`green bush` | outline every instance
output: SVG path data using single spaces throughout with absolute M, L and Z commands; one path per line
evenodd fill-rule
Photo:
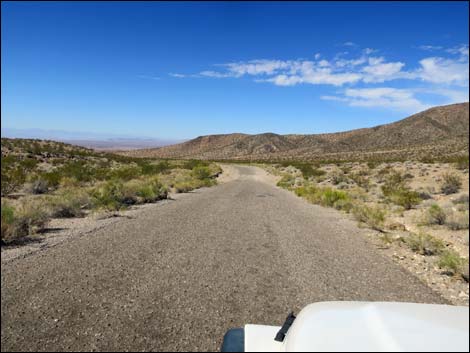
M 321 205 L 329 207 L 334 207 L 337 202 L 340 201 L 344 201 L 348 199 L 348 198 L 347 194 L 343 191 L 341 191 L 333 189 L 326 187 L 328 188 L 324 188 L 317 191 L 317 196 Z
M 127 199 L 124 195 L 124 186 L 121 180 L 111 180 L 102 183 L 98 185 L 92 190 L 91 195 L 93 199 L 93 203 L 94 207 L 99 208 L 103 208 L 109 210 L 119 210 L 127 207 L 128 205 L 133 203 L 131 199 Z
M 469 157 L 468 155 L 466 156 L 461 156 L 457 157 L 455 162 L 456 164 L 456 168 L 460 170 L 468 170 L 469 168 Z
M 424 234 L 422 233 L 418 234 L 410 233 L 404 240 L 411 250 L 422 255 L 430 256 L 431 255 L 439 255 L 444 251 L 445 247 L 444 243 L 440 240 L 428 234 Z
M 408 210 L 419 204 L 422 200 L 420 197 L 418 192 L 406 189 L 402 189 L 395 192 L 389 195 L 389 199 L 395 204 L 403 207 Z
M 444 250 L 440 256 L 437 264 L 438 264 L 439 268 L 443 269 L 454 275 L 463 272 L 463 267 L 467 264 L 466 259 L 462 258 L 459 254 L 452 250 Z
M 287 189 L 293 187 L 295 183 L 295 178 L 294 176 L 289 174 L 286 174 L 278 181 L 277 186 Z
M 2 202 L 1 207 L 1 239 L 2 243 L 7 242 L 11 239 L 12 239 L 13 231 L 13 227 L 15 219 L 15 212 L 14 208 L 6 203 Z
M 443 175 L 443 182 L 441 186 L 441 192 L 447 195 L 450 194 L 456 193 L 460 190 L 462 183 L 461 179 L 458 175 L 449 173 L 447 173 Z
M 34 202 L 33 201 L 27 202 L 22 202 L 16 209 L 6 203 L 2 203 L 1 222 L 2 222 L 1 229 L 1 239 L 2 243 L 7 244 L 42 230 L 45 226 L 49 219 L 49 216 L 42 203 Z
M 442 225 L 445 223 L 446 219 L 446 214 L 442 208 L 438 205 L 437 204 L 433 204 L 427 211 L 427 216 L 428 224 L 435 224 Z
M 167 189 L 161 184 L 157 178 L 151 178 L 153 179 L 134 180 L 127 182 L 124 186 L 124 194 L 130 199 L 134 199 L 134 196 L 136 196 L 135 203 L 149 203 L 157 201 L 163 199 L 167 199 Z
M 200 160 L 187 160 L 182 166 L 183 169 L 187 169 L 192 170 L 196 167 L 203 166 L 201 167 L 205 167 L 209 166 L 209 162 Z
M 119 179 L 125 181 L 131 180 L 132 179 L 137 178 L 142 175 L 142 171 L 140 167 L 131 165 L 132 166 L 125 166 L 112 170 L 110 174 L 111 178 Z
M 366 190 L 368 190 L 370 185 L 369 177 L 368 179 L 365 175 L 361 175 L 360 173 L 353 173 L 350 175 L 350 179 L 354 181 L 358 186 L 363 188 Z
M 373 229 L 380 231 L 383 231 L 386 214 L 385 210 L 378 207 L 374 207 L 368 206 L 362 203 L 356 203 L 352 209 L 352 212 L 356 219 L 357 220 L 366 224 Z
M 391 172 L 386 178 L 384 184 L 381 188 L 384 196 L 389 200 L 395 204 L 402 206 L 406 209 L 410 209 L 415 206 L 419 204 L 422 200 L 420 197 L 418 192 L 410 190 L 406 185 L 404 176 L 400 173 L 396 172 Z
M 345 174 L 343 170 L 337 169 L 339 170 L 335 170 L 330 173 L 330 179 L 333 185 L 337 185 L 343 182 L 346 183 L 350 180 L 349 179 Z
M 192 169 L 192 176 L 199 180 L 204 180 L 210 178 L 211 174 L 211 172 L 208 166 L 197 166 Z
M 65 189 L 60 194 L 52 196 L 47 200 L 49 205 L 51 217 L 60 218 L 83 217 L 85 214 L 84 210 L 91 207 L 92 201 L 89 194 L 85 191 L 80 189 Z

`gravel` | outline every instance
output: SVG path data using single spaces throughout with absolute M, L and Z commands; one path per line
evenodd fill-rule
M 334 210 L 312 205 L 289 192 L 275 187 L 265 180 L 263 171 L 255 167 L 233 166 L 235 177 L 218 186 L 180 195 L 158 207 L 149 207 L 136 212 L 132 218 L 123 218 L 85 235 L 75 237 L 29 256 L 2 263 L 1 280 L 1 333 L 2 351 L 90 350 L 109 351 L 199 351 L 218 350 L 225 330 L 249 323 L 280 325 L 290 310 L 298 311 L 308 303 L 329 300 L 359 300 L 446 303 L 443 299 L 415 277 L 378 252 L 360 233 L 366 231 Z

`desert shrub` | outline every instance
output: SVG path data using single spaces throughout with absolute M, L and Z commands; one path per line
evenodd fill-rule
M 187 169 L 191 170 L 195 168 L 196 167 L 201 166 L 205 167 L 209 166 L 209 162 L 200 160 L 187 160 L 182 166 L 183 169 Z
M 6 244 L 22 238 L 32 234 L 43 229 L 49 220 L 49 217 L 47 212 L 42 204 L 37 202 L 32 202 L 32 200 L 27 200 L 27 202 L 22 202 L 18 207 L 14 208 L 7 204 L 2 202 L 1 219 L 2 224 L 1 229 L 1 241 Z
M 144 175 L 152 175 L 165 172 L 171 168 L 170 164 L 166 161 L 162 161 L 157 164 L 149 163 L 150 162 L 145 162 L 141 164 L 141 173 Z
M 133 200 L 133 203 L 148 203 L 167 198 L 167 190 L 159 180 L 155 178 L 149 178 L 151 179 L 136 180 L 132 180 L 124 184 L 123 193 L 125 195 L 125 199 Z
M 396 172 L 391 172 L 385 179 L 384 184 L 381 188 L 384 196 L 389 200 L 395 204 L 402 206 L 406 209 L 410 209 L 420 203 L 421 199 L 418 192 L 410 190 L 406 185 L 404 176 L 400 173 Z
M 316 168 L 311 164 L 310 163 L 294 162 L 284 162 L 280 164 L 285 167 L 291 166 L 299 170 L 302 174 L 303 178 L 307 180 L 311 177 L 318 177 L 322 176 L 326 174 L 326 172 L 320 169 Z
M 402 174 L 398 172 L 394 171 L 385 176 L 384 184 L 381 188 L 384 195 L 388 196 L 398 191 L 406 188 L 405 180 Z
M 447 218 L 446 225 L 449 229 L 454 230 L 460 230 L 469 229 L 469 212 L 467 211 L 465 212 L 455 212 L 450 214 Z
M 29 184 L 28 191 L 32 193 L 33 194 L 42 194 L 47 193 L 49 189 L 49 185 L 47 181 L 42 178 L 38 178 L 34 180 Z
M 37 179 L 41 179 L 45 181 L 46 182 L 48 187 L 54 188 L 58 187 L 60 183 L 63 176 L 60 170 L 55 170 L 51 171 L 42 173 L 37 176 Z
M 174 183 L 174 188 L 177 193 L 183 193 L 188 192 L 196 188 L 196 187 L 193 182 L 187 181 L 179 181 Z
M 78 182 L 91 182 L 94 178 L 94 170 L 91 164 L 85 161 L 80 160 L 78 161 L 72 161 L 68 162 L 56 170 L 57 173 L 59 173 L 60 177 L 71 177 L 75 178 Z
M 342 201 L 344 201 L 348 199 L 346 192 L 333 189 L 329 188 L 321 188 L 323 189 L 318 189 L 315 195 L 317 199 L 317 203 L 321 204 L 322 206 L 333 207 L 335 206 L 337 202 Z
M 361 174 L 362 173 L 356 172 L 358 173 L 353 173 L 350 175 L 350 179 L 354 181 L 358 186 L 363 188 L 366 190 L 368 190 L 370 185 L 370 181 L 369 180 L 366 176 Z
M 127 181 L 138 177 L 142 174 L 141 172 L 141 168 L 137 166 L 126 166 L 118 168 L 117 168 L 113 170 L 110 174 L 111 174 L 111 178 L 119 179 L 125 181 Z
M 127 207 L 127 206 L 131 200 L 125 198 L 123 190 L 124 186 L 122 181 L 114 179 L 102 183 L 98 185 L 91 191 L 91 195 L 93 199 L 93 203 L 94 207 L 99 208 L 103 208 L 109 210 L 118 210 Z M 127 205 L 125 201 L 128 201 Z
M 421 201 L 421 199 L 416 191 L 414 191 L 406 189 L 401 189 L 389 195 L 389 199 L 394 203 L 398 205 L 403 207 L 408 210 L 419 204 Z
M 289 174 L 285 174 L 279 181 L 277 184 L 277 186 L 287 189 L 294 186 L 295 182 L 295 178 L 294 176 Z
M 404 237 L 404 242 L 408 245 L 411 250 L 422 255 L 430 256 L 431 255 L 439 255 L 444 251 L 445 247 L 444 243 L 440 240 L 428 234 L 422 233 L 418 234 L 410 233 L 405 239 Z
M 368 168 L 372 170 L 376 168 L 381 163 L 378 161 L 371 160 L 367 162 L 367 164 Z
M 345 174 L 343 170 L 339 169 L 335 169 L 330 173 L 330 177 L 332 184 L 337 185 L 341 183 L 347 183 L 349 180 L 347 176 Z
M 427 223 L 430 224 L 434 224 L 443 225 L 446 221 L 446 217 L 447 217 L 445 212 L 439 205 L 435 204 L 434 204 L 429 207 L 426 214 L 427 218 Z
M 344 210 L 349 212 L 352 207 L 351 199 L 347 193 L 343 191 L 337 190 L 327 187 L 322 188 L 316 187 L 312 185 L 306 185 L 295 189 L 296 195 L 305 198 L 309 201 L 313 203 L 321 205 L 327 207 L 333 207 L 340 210 Z
M 13 238 L 14 228 L 15 215 L 15 211 L 13 207 L 2 201 L 1 208 L 1 239 L 2 243 L 7 242 Z
M 17 157 L 10 155 L 1 157 L 1 195 L 4 196 L 16 191 L 25 183 L 28 172 L 28 170 L 25 166 L 20 164 Z
M 456 166 L 457 169 L 462 170 L 468 170 L 469 168 L 469 157 L 468 155 L 466 156 L 461 156 L 457 157 L 455 162 Z
M 453 275 L 463 272 L 463 267 L 467 264 L 466 260 L 459 255 L 459 254 L 452 250 L 446 249 L 448 250 L 443 251 L 438 260 L 437 264 L 439 268 L 443 269 Z
M 84 210 L 91 207 L 92 201 L 89 194 L 85 190 L 81 189 L 65 189 L 60 194 L 50 197 L 47 201 L 49 205 L 50 213 L 51 217 L 62 218 L 81 217 L 85 215 Z
M 211 172 L 208 166 L 197 166 L 192 169 L 192 176 L 196 178 L 197 179 L 202 180 L 207 179 L 211 176 Z
M 443 182 L 441 186 L 441 192 L 447 195 L 455 193 L 459 191 L 461 187 L 462 183 L 461 179 L 458 175 L 449 173 L 447 173 L 443 175 Z
M 352 209 L 352 212 L 356 219 L 357 220 L 366 224 L 373 229 L 383 231 L 386 214 L 384 210 L 376 206 L 372 207 L 362 203 L 356 203 Z

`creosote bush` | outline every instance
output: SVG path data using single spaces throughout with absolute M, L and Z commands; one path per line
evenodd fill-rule
M 421 233 L 419 234 L 410 233 L 407 237 L 404 238 L 404 242 L 408 245 L 411 250 L 422 255 L 430 256 L 431 255 L 437 255 L 441 254 L 444 250 L 445 246 L 442 240 L 436 238 L 428 234 Z
M 441 225 L 445 224 L 447 216 L 445 212 L 439 205 L 433 203 L 427 211 L 427 223 L 430 224 L 436 224 Z
M 468 266 L 468 262 L 457 253 L 455 251 L 447 249 L 447 250 L 443 251 L 438 260 L 437 264 L 439 268 L 443 269 L 451 274 L 451 275 L 462 274 L 464 273 L 464 266 Z
M 404 207 L 406 209 L 410 209 L 422 202 L 418 192 L 409 189 L 406 184 L 404 176 L 400 173 L 394 171 L 385 178 L 384 185 L 381 187 L 383 195 L 394 204 Z
M 380 231 L 383 231 L 384 227 L 384 224 L 386 216 L 386 212 L 382 208 L 375 206 L 369 206 L 363 203 L 356 203 L 352 209 L 352 212 L 356 219 L 357 220 L 366 224 L 373 229 Z

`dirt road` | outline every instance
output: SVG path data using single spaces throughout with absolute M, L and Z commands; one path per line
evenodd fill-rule
M 1 346 L 3 351 L 20 350 L 119 350 L 179 350 L 218 350 L 224 333 L 228 328 L 242 326 L 246 323 L 281 324 L 289 310 L 297 311 L 307 303 L 329 300 L 372 300 L 441 303 L 442 299 L 414 277 L 383 256 L 365 240 L 355 222 L 346 219 L 333 210 L 309 204 L 296 196 L 265 181 L 262 170 L 253 167 L 232 166 L 232 180 L 215 187 L 178 196 L 174 201 L 144 209 L 134 219 L 124 219 L 88 235 L 73 238 L 51 248 L 3 264 L 1 272 Z

